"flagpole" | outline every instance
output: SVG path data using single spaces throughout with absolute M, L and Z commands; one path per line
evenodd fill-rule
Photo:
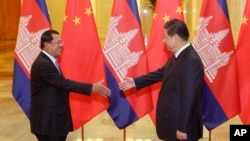
M 209 130 L 209 136 L 208 141 L 211 141 L 211 130 Z
M 81 131 L 81 133 L 82 141 L 84 141 L 84 126 L 82 126 Z
M 124 128 L 123 133 L 123 141 L 126 141 L 126 128 Z

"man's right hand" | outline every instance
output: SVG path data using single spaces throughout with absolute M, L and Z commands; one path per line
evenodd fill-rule
M 104 80 L 102 80 L 98 82 L 93 84 L 92 91 L 93 92 L 101 95 L 105 97 L 112 95 L 111 94 L 111 90 L 105 86 L 103 85 L 102 84 Z
M 130 77 L 125 77 L 123 81 L 119 83 L 119 86 L 120 90 L 126 91 L 126 90 L 136 87 L 135 84 L 134 79 Z

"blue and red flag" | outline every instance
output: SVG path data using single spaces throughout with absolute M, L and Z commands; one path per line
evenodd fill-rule
M 66 6 L 65 18 L 62 33 L 62 37 L 64 41 L 64 46 L 62 54 L 60 58 L 60 65 L 63 73 L 65 77 L 81 82 L 94 83 L 105 79 L 104 58 L 97 31 L 92 8 L 90 0 L 68 0 Z M 70 105 L 74 131 L 80 127 L 100 113 L 108 108 L 109 104 L 108 98 L 106 98 L 97 94 L 93 93 L 89 96 L 88 96 L 72 92 L 70 94 Z
M 238 41 L 236 50 L 237 66 L 238 70 L 239 86 L 240 98 L 240 102 L 241 108 L 239 116 L 243 124 L 250 124 L 250 77 L 250 69 L 249 71 L 250 65 L 250 55 L 249 57 L 250 47 L 249 39 L 250 33 L 250 1 L 248 0 L 245 5 L 245 10 L 242 18 L 241 29 L 239 33 Z
M 14 97 L 23 110 L 27 117 L 29 117 L 30 113 L 31 94 L 30 87 L 30 72 L 31 66 L 33 62 L 40 52 L 40 38 L 42 33 L 46 30 L 50 29 L 51 27 L 49 16 L 48 14 L 45 0 L 23 0 L 23 1 L 19 25 L 19 28 L 14 55 L 14 64 L 13 83 L 13 87 L 12 89 Z
M 168 51 L 166 46 L 163 41 L 164 37 L 163 38 L 164 32 L 164 24 L 168 21 L 175 18 L 179 19 L 184 20 L 183 11 L 181 0 L 157 0 L 155 10 L 153 22 L 149 40 L 147 52 L 148 64 L 149 71 L 153 71 L 163 66 L 167 61 L 169 57 L 172 53 Z M 161 87 L 161 82 L 160 82 L 151 86 L 151 92 L 153 104 L 153 109 L 150 113 L 150 116 L 154 124 L 156 123 L 156 105 L 158 97 L 159 92 Z
M 137 91 L 133 89 L 123 92 L 119 90 L 118 84 L 125 76 L 134 77 L 139 76 L 147 73 L 147 65 L 145 51 L 145 47 L 141 28 L 139 15 L 138 13 L 137 4 L 135 0 L 114 0 L 111 17 L 109 23 L 107 36 L 105 40 L 103 51 L 104 55 L 105 55 L 106 73 L 108 83 L 108 87 L 113 91 L 110 97 L 110 107 L 108 108 L 108 112 L 118 128 L 122 129 L 133 123 L 148 113 L 152 110 L 152 103 L 149 88 L 145 88 Z
M 208 130 L 210 130 L 218 126 L 224 122 L 235 116 L 239 113 L 240 108 L 239 104 L 238 87 L 238 81 L 236 67 L 235 49 L 233 41 L 232 34 L 229 17 L 226 0 L 204 0 L 202 6 L 195 37 L 193 44 L 196 50 L 199 54 L 202 60 L 204 66 L 205 74 L 205 80 L 201 103 L 202 105 L 202 117 L 205 125 Z

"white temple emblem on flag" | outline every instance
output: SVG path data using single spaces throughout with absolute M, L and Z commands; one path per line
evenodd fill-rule
M 41 34 L 45 31 L 49 29 L 47 28 L 43 29 L 36 32 L 30 32 L 28 28 L 27 27 L 29 24 L 29 22 L 32 17 L 32 15 L 30 15 L 26 17 L 21 16 L 20 18 L 19 31 L 16 46 L 15 51 L 23 65 L 28 72 L 30 72 L 31 66 L 33 62 L 39 53 L 41 49 L 40 48 L 40 40 Z
M 122 80 L 126 75 L 129 68 L 137 64 L 139 60 L 140 56 L 143 52 L 144 51 L 132 52 L 130 51 L 129 46 L 131 41 L 135 36 L 137 33 L 139 29 L 134 29 L 124 33 L 118 31 L 117 26 L 122 17 L 123 16 L 118 16 L 120 17 L 111 17 L 109 25 L 108 30 L 107 38 L 106 38 L 103 50 L 105 56 L 109 63 L 112 67 L 119 79 L 120 80 Z
M 229 29 L 225 29 L 220 31 L 216 33 L 209 33 L 209 32 L 206 28 L 212 18 L 212 16 L 208 16 L 210 17 L 200 17 L 197 29 L 195 38 L 193 43 L 194 47 L 200 56 L 202 60 L 204 67 L 205 73 L 209 81 L 212 83 L 216 77 L 219 68 L 228 64 L 231 54 L 232 56 L 233 50 L 229 52 L 224 52 L 222 53 L 219 49 L 220 44 L 223 39 L 225 38 L 229 31 Z

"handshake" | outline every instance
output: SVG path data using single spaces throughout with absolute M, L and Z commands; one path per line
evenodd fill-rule
M 111 95 L 111 90 L 105 86 L 103 85 L 102 84 L 104 80 L 101 80 L 101 81 L 94 83 L 92 88 L 92 92 L 98 93 L 99 94 L 105 97 L 106 97 Z M 119 83 L 119 86 L 120 90 L 126 91 L 127 90 L 131 88 L 135 87 L 135 83 L 133 78 L 129 77 L 125 77 L 124 80 Z

